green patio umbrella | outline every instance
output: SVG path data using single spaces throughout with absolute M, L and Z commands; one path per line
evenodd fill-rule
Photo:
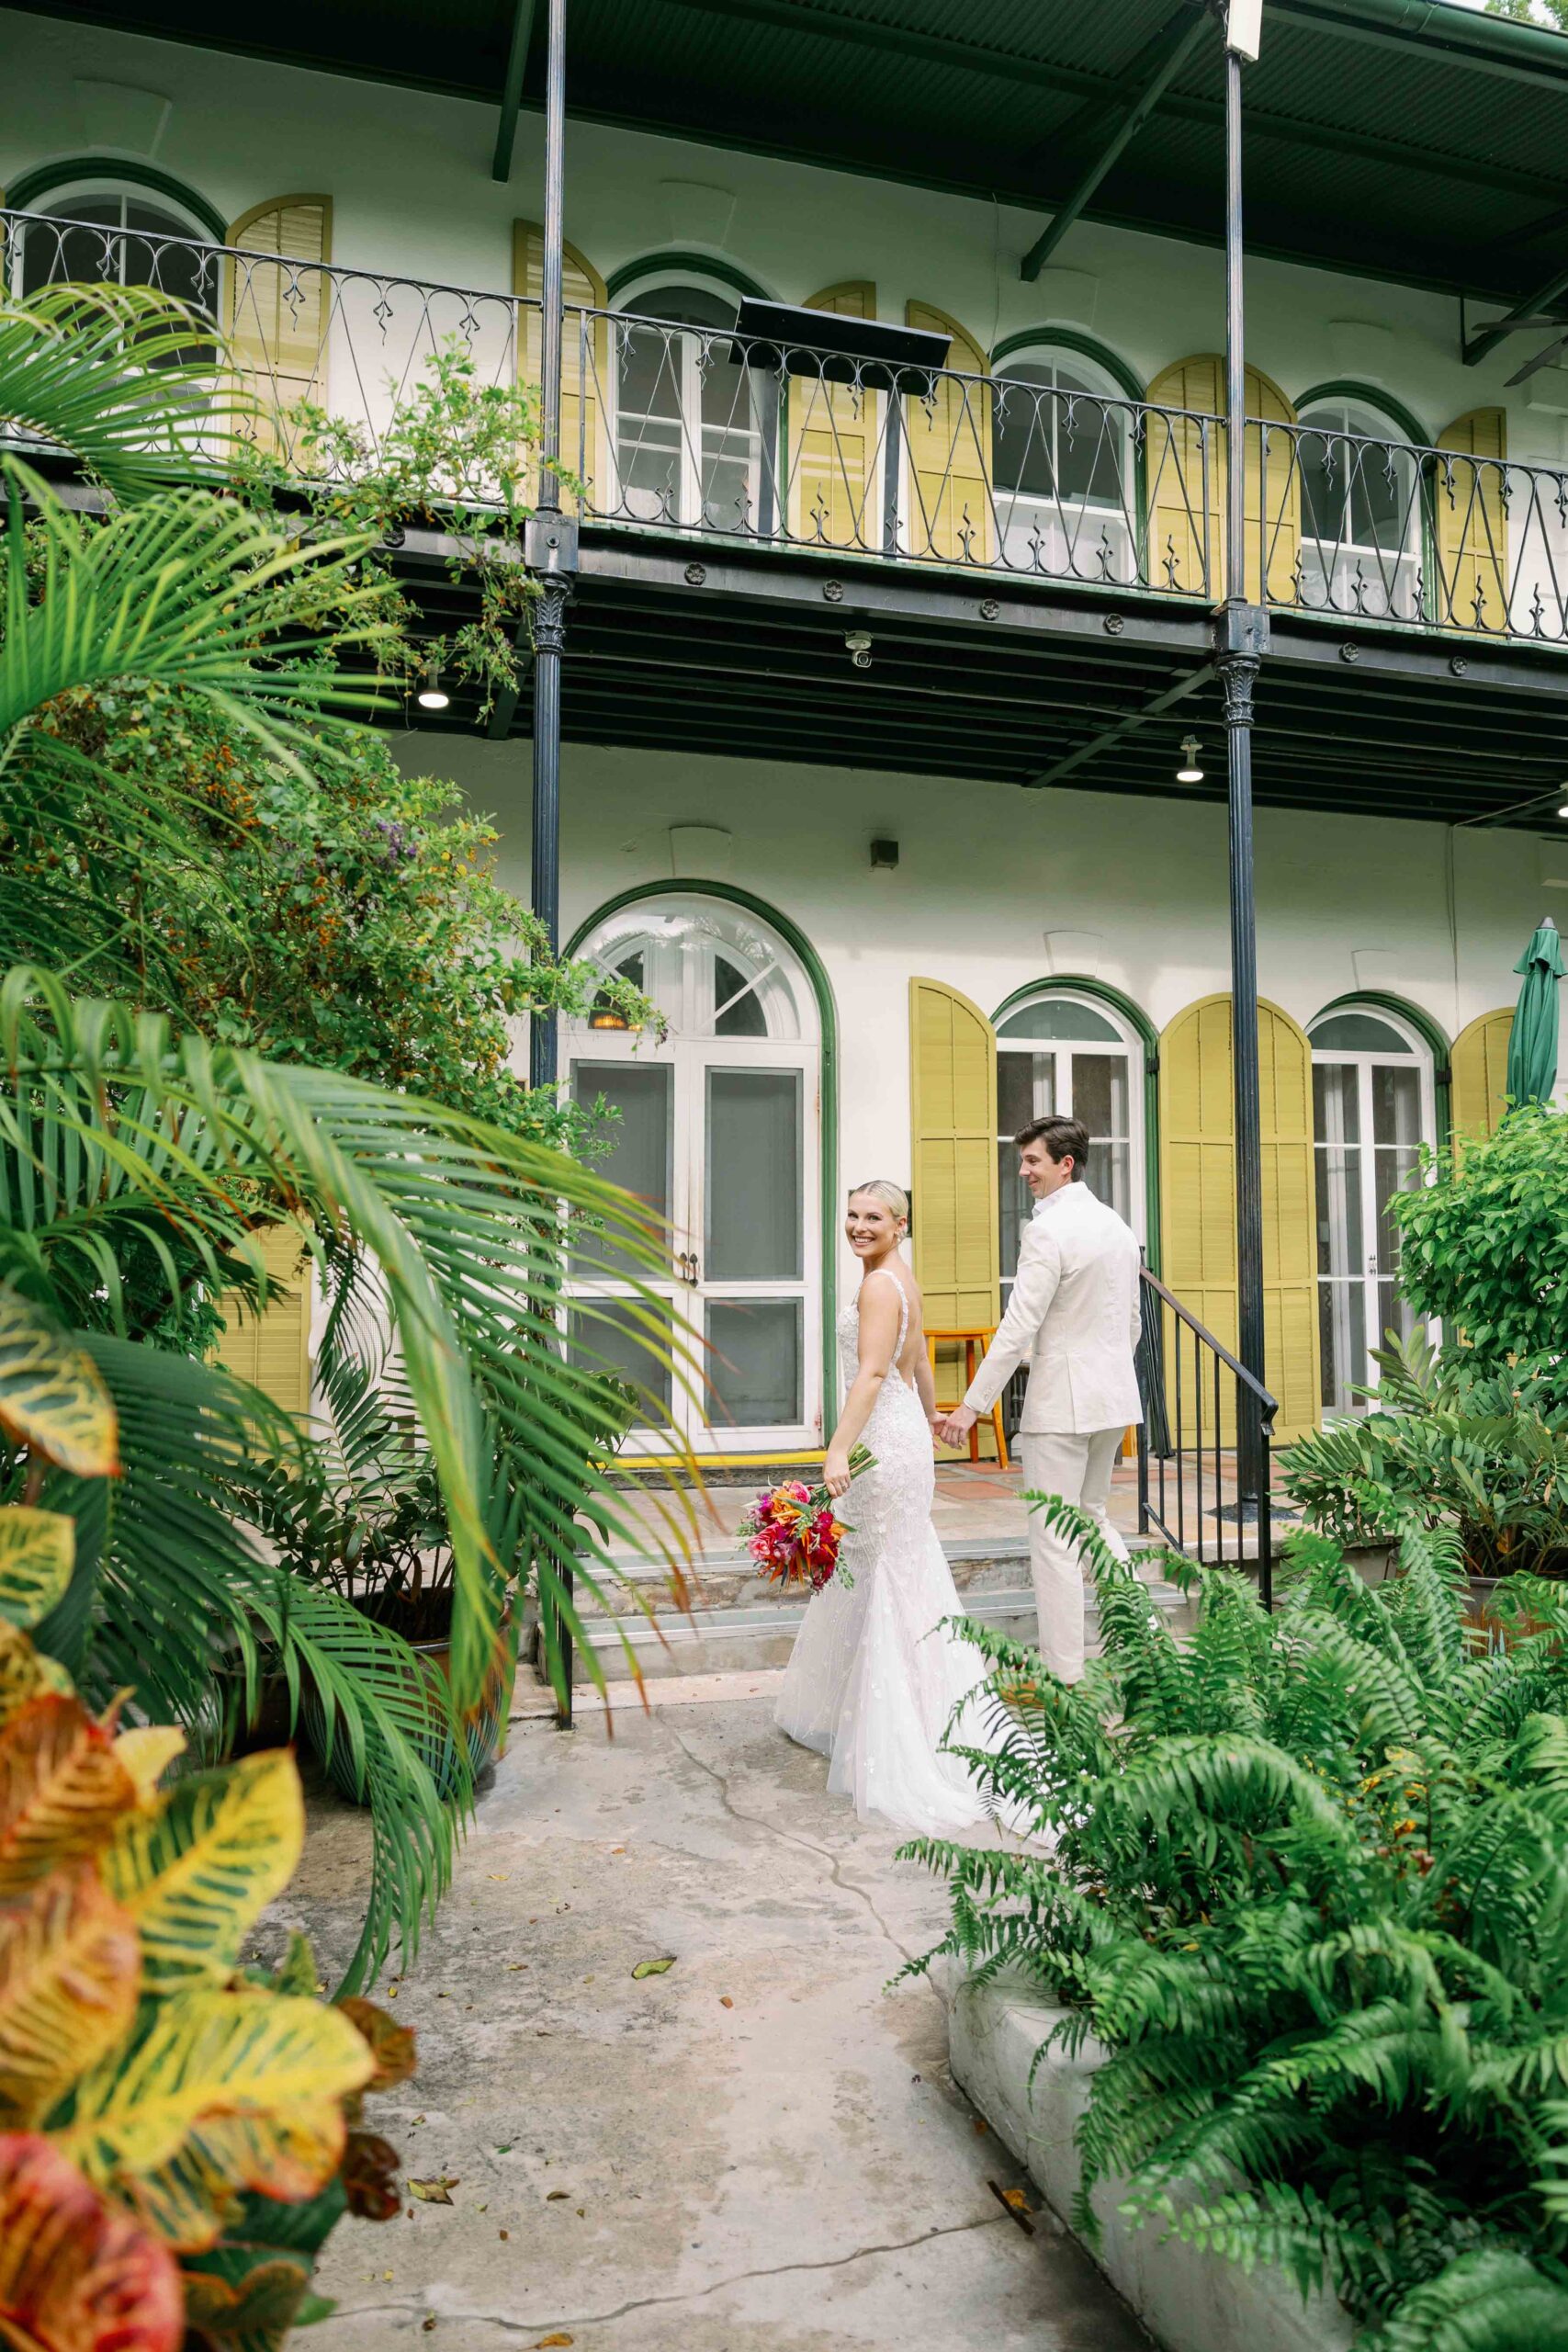
M 1559 1024 L 1558 984 L 1565 970 L 1555 922 L 1545 917 L 1514 969 L 1524 976 L 1510 1032 L 1506 1068 L 1506 1091 L 1511 1102 L 1549 1102 L 1557 1076 Z

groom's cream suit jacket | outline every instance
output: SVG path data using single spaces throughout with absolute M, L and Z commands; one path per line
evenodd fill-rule
M 1089 1433 L 1136 1424 L 1143 1417 L 1133 1357 L 1140 1336 L 1138 1242 L 1127 1224 L 1080 1182 L 1072 1182 L 1040 1202 L 1021 1241 L 1017 1274 L 1007 1311 L 964 1403 L 978 1415 L 987 1414 L 1020 1363 L 1029 1363 L 1029 1374 L 1020 1434 Z

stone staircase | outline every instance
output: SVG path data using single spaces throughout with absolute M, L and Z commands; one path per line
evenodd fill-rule
M 784 1597 L 754 1576 L 749 1559 L 733 1548 L 697 1554 L 689 1571 L 693 1607 L 685 1613 L 671 1600 L 661 1562 L 623 1555 L 617 1560 L 632 1590 L 607 1591 L 614 1617 L 583 1590 L 578 1595 L 592 1657 L 607 1679 L 623 1679 L 631 1671 L 626 1645 L 639 1673 L 649 1679 L 781 1668 L 787 1660 L 807 1604 L 804 1599 Z M 1035 1639 L 1035 1611 L 1025 1541 L 987 1538 L 943 1544 L 964 1611 L 978 1622 L 1023 1642 Z M 1189 1604 L 1179 1589 L 1156 1574 L 1156 1548 L 1131 1538 L 1134 1562 L 1143 1552 L 1150 1562 L 1146 1577 L 1151 1602 L 1179 1626 Z M 574 1659 L 574 1681 L 586 1682 L 592 1673 L 587 1657 Z M 1090 1595 L 1088 1631 L 1093 1643 L 1096 1615 Z M 530 1626 L 526 1654 L 534 1657 L 537 1647 Z

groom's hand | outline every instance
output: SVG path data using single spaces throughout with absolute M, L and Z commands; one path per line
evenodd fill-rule
M 960 1405 L 944 1417 L 939 1417 L 934 1423 L 936 1434 L 942 1442 L 952 1447 L 963 1446 L 978 1418 L 976 1412 L 965 1405 Z

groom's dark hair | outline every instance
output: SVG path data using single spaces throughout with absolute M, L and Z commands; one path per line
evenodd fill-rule
M 1015 1146 L 1021 1148 L 1037 1141 L 1043 1142 L 1050 1159 L 1058 1164 L 1070 1156 L 1074 1163 L 1072 1181 L 1083 1181 L 1089 1146 L 1089 1134 L 1082 1123 L 1066 1115 L 1051 1114 L 1032 1121 L 1018 1131 L 1014 1137 Z

